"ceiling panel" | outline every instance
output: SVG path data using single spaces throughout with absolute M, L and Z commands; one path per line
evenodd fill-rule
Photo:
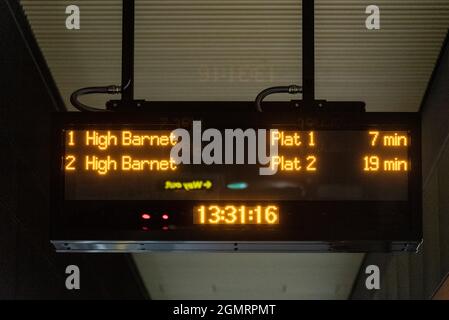
M 150 1 L 136 0 L 136 97 L 152 100 L 253 100 L 259 91 L 269 86 L 301 83 L 301 5 L 299 0 L 154 0 Z M 331 100 L 365 100 L 369 111 L 417 111 L 449 24 L 449 0 L 378 0 L 374 2 L 381 8 L 381 31 L 368 31 L 365 27 L 365 8 L 373 1 L 347 0 L 316 0 L 316 72 L 317 98 Z M 21 0 L 52 72 L 66 101 L 71 93 L 79 87 L 120 83 L 121 35 L 121 0 Z M 65 6 L 76 3 L 81 8 L 81 30 L 71 31 L 65 28 Z M 101 104 L 109 97 L 93 97 L 89 102 Z M 290 99 L 276 95 L 275 99 Z
M 153 254 L 135 254 L 134 258 L 146 285 L 153 299 L 347 299 L 363 258 L 362 254 L 303 254 L 221 253 L 196 253 L 192 254 L 180 253 L 157 253 Z

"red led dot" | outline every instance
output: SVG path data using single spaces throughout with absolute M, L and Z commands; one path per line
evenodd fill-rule
M 149 228 L 145 226 L 143 227 L 142 228 L 143 231 L 148 231 L 149 229 Z
M 162 217 L 163 220 L 168 220 L 169 218 L 168 214 L 163 214 Z
M 142 219 L 147 220 L 148 220 L 152 217 L 150 215 L 145 213 L 146 214 L 143 214 L 141 215 Z
M 162 230 L 163 229 L 165 231 L 167 231 L 169 229 L 168 226 L 163 226 Z

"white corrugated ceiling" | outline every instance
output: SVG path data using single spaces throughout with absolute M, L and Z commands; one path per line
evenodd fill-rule
M 253 100 L 260 90 L 269 86 L 301 83 L 301 0 L 136 0 L 136 98 L 151 100 Z M 345 0 L 316 0 L 316 64 L 317 98 L 331 100 L 365 100 L 368 111 L 417 111 L 449 24 L 449 0 L 385 0 L 367 1 Z M 363 255 L 349 254 L 239 254 L 166 254 L 136 255 L 135 259 L 145 282 L 153 298 L 266 298 L 347 298 Z M 101 85 L 120 84 L 121 54 L 121 0 L 22 0 L 26 13 L 58 86 L 67 104 L 70 93 L 81 87 Z M 381 8 L 381 31 L 368 31 L 365 27 L 365 7 L 373 3 Z M 71 31 L 65 28 L 65 7 L 72 4 L 80 5 L 81 13 L 81 30 Z M 101 106 L 109 97 L 100 96 L 84 100 Z
M 272 254 L 252 253 L 248 254 L 240 253 L 166 253 L 162 254 L 135 254 L 135 260 L 144 280 L 153 299 L 346 299 L 351 291 L 352 285 L 361 263 L 362 254 L 302 254 L 284 253 Z
M 253 100 L 259 91 L 267 86 L 300 83 L 301 65 L 301 1 L 297 0 L 136 0 L 136 97 L 151 100 Z M 369 111 L 417 111 L 449 23 L 449 0 L 378 0 L 374 1 L 346 0 L 316 0 L 316 45 L 317 97 L 329 100 L 365 100 Z M 79 87 L 120 83 L 121 35 L 121 0 L 22 0 L 32 26 L 66 102 L 70 93 Z M 73 31 L 65 29 L 65 6 L 76 3 L 81 8 L 81 30 Z M 365 29 L 365 7 L 371 4 L 377 4 L 381 10 L 381 31 L 370 31 Z M 103 104 L 107 98 L 95 97 L 95 102 Z

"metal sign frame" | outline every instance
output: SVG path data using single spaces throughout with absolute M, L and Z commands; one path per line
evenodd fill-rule
M 416 113 L 347 113 L 323 112 L 309 113 L 287 112 L 280 113 L 270 112 L 259 113 L 255 112 L 171 112 L 98 114 L 74 113 L 55 114 L 52 143 L 54 147 L 52 167 L 53 176 L 52 193 L 53 199 L 51 240 L 57 251 L 105 251 L 109 252 L 170 251 L 333 251 L 343 252 L 392 251 L 416 251 L 422 238 L 421 149 L 420 116 Z M 242 232 L 237 230 L 225 231 L 195 229 L 143 232 L 137 228 L 139 222 L 136 213 L 145 208 L 169 208 L 179 213 L 180 221 L 186 224 L 181 215 L 190 216 L 185 212 L 194 205 L 194 201 L 69 201 L 64 199 L 64 176 L 61 164 L 64 149 L 63 129 L 68 128 L 76 129 L 85 128 L 107 129 L 118 128 L 144 128 L 149 124 L 179 126 L 194 119 L 203 121 L 208 127 L 221 128 L 262 128 L 277 124 L 293 126 L 298 129 L 331 130 L 365 129 L 373 127 L 380 129 L 409 130 L 413 141 L 408 154 L 413 160 L 413 170 L 409 174 L 408 201 L 389 203 L 385 201 L 277 201 L 290 216 L 299 217 L 304 224 L 295 229 L 262 232 L 246 229 Z M 182 103 L 175 102 L 170 110 L 179 108 Z M 216 109 L 211 104 L 210 109 Z

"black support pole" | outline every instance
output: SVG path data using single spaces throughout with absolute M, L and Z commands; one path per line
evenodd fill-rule
M 303 36 L 302 46 L 303 89 L 303 99 L 306 104 L 315 101 L 315 45 L 314 34 L 315 30 L 314 25 L 314 0 L 302 0 L 302 38 Z
M 135 16 L 135 0 L 123 0 L 122 11 L 122 82 L 121 80 L 122 88 L 122 101 L 125 102 L 134 100 L 134 48 Z

